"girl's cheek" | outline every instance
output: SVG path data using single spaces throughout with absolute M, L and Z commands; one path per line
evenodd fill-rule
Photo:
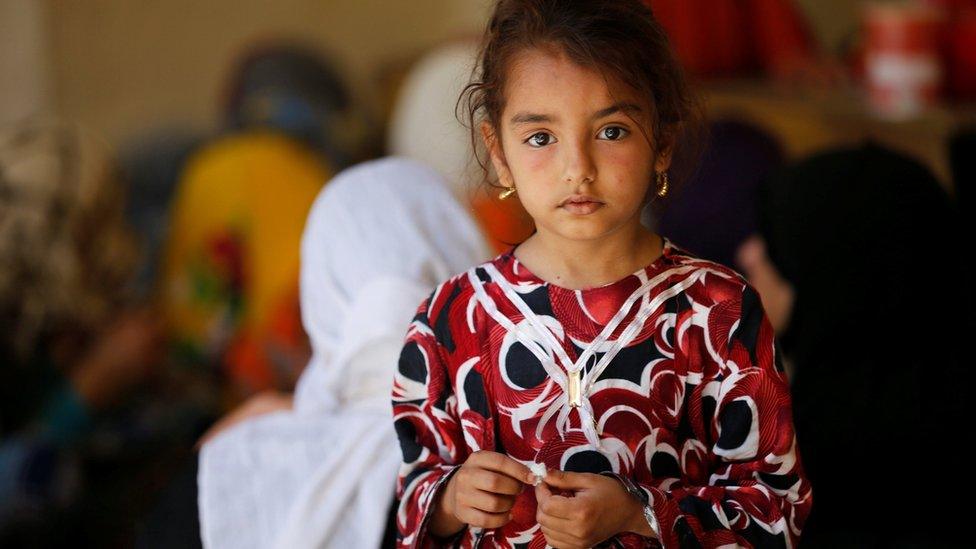
M 615 165 L 632 169 L 643 169 L 644 165 L 650 163 L 650 155 L 647 147 L 640 147 L 632 144 L 608 143 L 598 150 L 603 159 Z
M 645 151 L 635 147 L 631 148 L 619 147 L 615 149 L 603 151 L 601 168 L 606 167 L 600 172 L 612 176 L 608 179 L 615 187 L 630 186 L 635 181 L 642 180 L 642 174 L 653 175 L 652 160 Z
M 521 152 L 520 157 L 522 163 L 526 170 L 533 173 L 537 173 L 547 169 L 551 162 L 552 157 L 551 146 L 537 150 L 528 150 Z

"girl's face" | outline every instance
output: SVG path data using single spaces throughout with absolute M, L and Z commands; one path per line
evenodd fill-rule
M 534 220 L 538 230 L 572 240 L 595 240 L 638 225 L 643 199 L 654 181 L 655 171 L 665 171 L 670 163 L 670 150 L 655 153 L 634 120 L 641 124 L 653 143 L 648 102 L 625 86 L 615 87 L 613 96 L 600 73 L 577 65 L 564 56 L 533 49 L 518 55 L 511 66 L 507 81 L 506 99 L 500 122 L 500 135 L 496 136 L 486 121 L 481 129 L 500 183 L 508 187 L 514 186 L 524 207 Z

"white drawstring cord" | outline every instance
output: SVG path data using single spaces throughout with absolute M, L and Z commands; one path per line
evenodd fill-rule
M 665 301 L 683 291 L 701 279 L 708 271 L 726 279 L 726 274 L 701 265 L 691 264 L 667 270 L 641 284 L 628 298 L 595 339 L 583 351 L 575 362 L 571 360 L 550 329 L 544 324 L 519 295 L 512 285 L 492 263 L 483 265 L 489 276 L 501 289 L 510 302 L 522 313 L 534 338 L 530 337 L 497 309 L 495 302 L 486 292 L 475 268 L 468 269 L 467 276 L 474 289 L 477 300 L 493 318 L 515 336 L 540 362 L 546 371 L 563 389 L 563 394 L 553 400 L 537 425 L 536 436 L 541 439 L 542 429 L 558 410 L 557 431 L 564 440 L 569 414 L 572 408 L 568 400 L 568 375 L 581 371 L 584 375 L 581 384 L 581 402 L 578 409 L 584 434 L 591 445 L 601 448 L 595 414 L 588 396 L 591 386 L 618 353 L 638 335 L 648 317 Z M 634 318 L 610 346 L 594 367 L 588 372 L 582 367 L 606 342 L 626 316 L 637 300 L 671 276 L 683 274 L 694 270 L 698 272 L 666 289 L 649 301 L 643 301 Z M 557 367 L 556 356 L 562 362 L 565 373 Z

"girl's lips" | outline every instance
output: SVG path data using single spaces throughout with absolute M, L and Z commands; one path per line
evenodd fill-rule
M 587 215 L 593 213 L 604 205 L 599 202 L 588 202 L 567 202 L 560 207 L 568 211 L 571 213 L 579 215 Z

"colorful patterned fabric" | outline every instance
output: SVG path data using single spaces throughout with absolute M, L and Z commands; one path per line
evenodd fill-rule
M 288 388 L 307 359 L 300 348 L 305 345 L 298 312 L 298 278 L 300 238 L 307 213 L 323 184 L 331 176 L 329 169 L 313 152 L 292 139 L 273 132 L 255 131 L 222 138 L 195 155 L 182 179 L 174 202 L 170 236 L 166 246 L 162 279 L 163 307 L 183 363 L 218 363 L 244 395 L 272 387 Z
M 614 283 L 584 290 L 566 289 L 540 280 L 513 256 L 514 246 L 491 261 L 443 282 L 419 308 L 408 330 L 392 392 L 394 417 L 403 457 L 396 490 L 401 503 L 397 515 L 398 547 L 546 547 L 545 540 L 537 521 L 534 490 L 525 490 L 517 497 L 511 521 L 497 530 L 467 527 L 450 540 L 436 540 L 428 531 L 432 505 L 451 474 L 476 450 L 501 452 L 527 465 L 536 462 L 561 470 L 592 473 L 611 472 L 632 480 L 647 494 L 661 526 L 661 540 L 623 532 L 598 547 L 795 546 L 812 505 L 812 491 L 801 462 L 793 426 L 790 394 L 774 333 L 755 289 L 733 269 L 694 256 L 664 238 L 664 253 L 652 263 Z M 582 406 L 569 408 L 560 380 L 566 374 L 553 358 L 565 355 L 582 370 Z M 520 311 L 503 289 L 508 284 L 528 309 Z M 547 335 L 529 325 L 533 316 L 544 324 Z

